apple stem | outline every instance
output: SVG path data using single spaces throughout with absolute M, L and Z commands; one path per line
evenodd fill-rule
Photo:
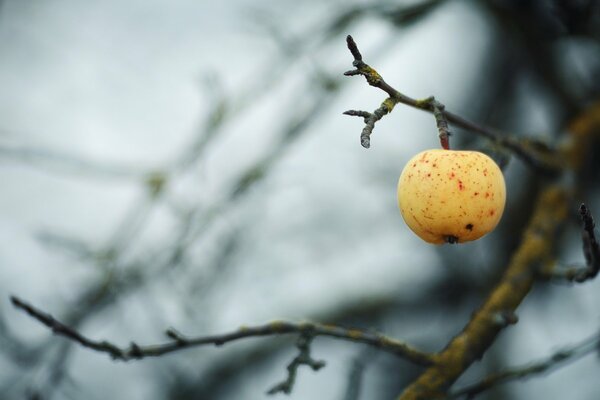
M 439 134 L 440 143 L 443 149 L 450 150 L 449 138 L 451 134 L 449 130 L 448 123 L 444 112 L 445 106 L 437 100 L 432 96 L 426 100 L 430 103 L 432 108 Z

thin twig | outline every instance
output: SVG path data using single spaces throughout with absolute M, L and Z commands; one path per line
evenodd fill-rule
M 370 137 L 375 127 L 375 123 L 382 119 L 384 115 L 390 113 L 395 105 L 395 103 L 390 97 L 382 103 L 380 107 L 375 110 L 371 113 L 365 111 L 353 110 L 349 110 L 344 112 L 343 114 L 352 116 L 356 116 L 363 117 L 365 124 L 360 136 L 361 145 L 365 148 L 370 148 Z
M 308 365 L 313 371 L 317 371 L 326 365 L 325 361 L 313 359 L 310 354 L 310 345 L 315 335 L 308 333 L 303 333 L 298 337 L 297 346 L 299 353 L 287 366 L 287 378 L 270 389 L 267 393 L 271 395 L 281 392 L 286 394 L 290 394 L 294 386 L 297 374 L 297 371 L 300 365 Z
M 373 130 L 375 122 L 379 121 L 384 115 L 392 111 L 396 104 L 401 103 L 431 113 L 435 113 L 435 107 L 430 98 L 419 100 L 414 99 L 403 94 L 388 84 L 377 71 L 364 62 L 357 45 L 352 36 L 347 35 L 347 45 L 354 58 L 353 64 L 354 70 L 346 71 L 343 75 L 350 76 L 363 75 L 369 84 L 386 92 L 389 96 L 375 112 L 371 112 L 351 110 L 344 113 L 344 114 L 364 117 L 366 125 L 361 134 L 361 144 L 367 149 L 370 145 L 370 136 Z M 539 171 L 548 174 L 555 174 L 562 166 L 562 162 L 556 151 L 543 142 L 529 139 L 518 139 L 503 132 L 474 123 L 460 116 L 445 110 L 441 110 L 447 121 L 455 125 L 483 136 L 512 151 L 525 162 Z
M 597 350 L 600 341 L 600 337 L 597 333 L 577 344 L 565 348 L 554 353 L 545 359 L 525 365 L 511 368 L 501 372 L 491 374 L 477 382 L 459 389 L 449 395 L 447 399 L 455 399 L 463 397 L 470 399 L 474 398 L 476 395 L 488 390 L 497 385 L 505 383 L 510 381 L 528 378 L 552 372 L 564 364 L 575 361 Z
M 550 265 L 549 268 L 541 273 L 543 278 L 559 281 L 565 281 L 581 283 L 596 277 L 600 271 L 600 247 L 595 234 L 595 224 L 593 216 L 587 206 L 582 203 L 579 209 L 579 213 L 582 221 L 582 239 L 583 251 L 586 262 L 586 266 L 575 266 L 557 269 L 556 265 Z
M 80 333 L 57 320 L 51 315 L 40 310 L 26 303 L 20 299 L 14 296 L 11 296 L 11 301 L 14 306 L 24 311 L 51 329 L 54 334 L 60 335 L 76 342 L 85 347 L 98 351 L 109 353 L 114 359 L 122 358 L 123 351 L 111 343 L 104 341 L 100 342 L 89 339 L 82 335 Z
M 11 295 L 11 300 L 14 306 L 24 311 L 51 329 L 55 334 L 63 336 L 78 343 L 84 347 L 100 352 L 106 353 L 116 360 L 126 361 L 159 356 L 186 348 L 208 345 L 220 346 L 238 339 L 296 333 L 331 337 L 370 345 L 408 360 L 416 364 L 424 366 L 432 365 L 435 361 L 434 355 L 420 351 L 405 343 L 377 333 L 373 333 L 355 329 L 350 329 L 337 326 L 314 323 L 296 323 L 281 321 L 276 321 L 262 325 L 250 327 L 242 327 L 235 331 L 223 334 L 197 337 L 187 337 L 173 329 L 167 330 L 166 334 L 172 341 L 167 343 L 152 345 L 140 346 L 133 342 L 126 349 L 107 341 L 99 341 L 88 338 L 57 320 L 51 315 L 44 312 L 16 297 Z

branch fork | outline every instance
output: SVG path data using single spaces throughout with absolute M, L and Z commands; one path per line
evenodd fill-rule
M 287 369 L 288 374 L 286 379 L 273 387 L 266 393 L 272 395 L 281 392 L 286 394 L 290 394 L 295 383 L 298 368 L 302 365 L 306 365 L 314 371 L 318 371 L 326 365 L 325 361 L 313 359 L 310 354 L 310 347 L 311 343 L 314 338 L 313 334 L 307 332 L 299 335 L 296 345 L 300 353 L 288 364 Z

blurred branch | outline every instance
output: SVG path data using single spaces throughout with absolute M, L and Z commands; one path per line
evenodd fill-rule
M 586 266 L 582 267 L 577 267 L 563 268 L 556 270 L 555 265 L 552 265 L 550 271 L 542 271 L 542 277 L 555 280 L 565 280 L 573 282 L 581 283 L 596 277 L 600 271 L 600 247 L 595 235 L 595 225 L 593 217 L 591 213 L 585 204 L 581 204 L 579 211 L 583 224 L 582 235 L 583 251 L 586 261 Z
M 436 355 L 437 362 L 429 368 L 400 395 L 399 400 L 419 400 L 444 398 L 447 391 L 472 363 L 480 359 L 495 340 L 496 336 L 507 326 L 516 323 L 515 310 L 530 291 L 537 276 L 536 270 L 540 260 L 548 257 L 555 249 L 556 237 L 567 216 L 568 193 L 566 189 L 551 185 L 542 191 L 537 201 L 535 211 L 523 236 L 521 244 L 514 254 L 509 265 L 504 274 L 481 307 L 475 312 L 468 323 L 460 333 L 454 337 L 442 351 Z
M 446 0 L 426 0 L 411 4 L 402 4 L 399 6 L 394 2 L 385 3 L 373 6 L 375 13 L 381 17 L 390 20 L 395 26 L 406 26 L 420 21 L 427 16 L 438 7 L 446 2 Z
M 79 259 L 85 259 L 89 260 L 98 256 L 98 251 L 90 247 L 88 243 L 78 238 L 68 236 L 43 230 L 36 235 L 36 236 L 40 243 L 53 248 L 59 248 L 64 251 L 66 251 L 71 255 Z
M 433 355 L 420 351 L 405 343 L 376 333 L 365 332 L 365 331 L 315 323 L 294 323 L 282 321 L 276 321 L 263 325 L 251 327 L 241 327 L 238 331 L 217 335 L 197 337 L 187 337 L 172 329 L 167 330 L 166 334 L 173 341 L 165 344 L 142 346 L 133 343 L 127 348 L 122 348 L 107 341 L 98 341 L 90 339 L 57 320 L 51 315 L 42 311 L 18 298 L 11 295 L 11 301 L 15 307 L 25 312 L 52 330 L 55 334 L 63 336 L 89 349 L 109 354 L 113 359 L 125 361 L 159 356 L 186 348 L 213 344 L 219 346 L 237 340 L 250 337 L 257 337 L 296 333 L 332 337 L 359 343 L 365 343 L 408 360 L 416 364 L 426 366 L 433 364 L 435 360 Z
M 125 295 L 139 288 L 144 284 L 172 270 L 174 266 L 186 260 L 186 249 L 208 230 L 211 224 L 255 185 L 268 175 L 269 170 L 285 153 L 285 149 L 309 127 L 319 115 L 325 113 L 332 97 L 338 90 L 340 79 L 334 79 L 334 84 L 323 79 L 322 72 L 315 71 L 321 93 L 303 110 L 298 110 L 298 115 L 289 117 L 281 128 L 281 138 L 262 159 L 246 170 L 245 174 L 233 183 L 227 201 L 221 201 L 213 206 L 204 207 L 196 204 L 190 212 L 181 216 L 182 224 L 179 232 L 173 236 L 172 248 L 165 252 L 163 248 L 156 249 L 156 253 L 151 252 L 142 259 L 122 261 L 126 252 L 134 243 L 137 236 L 148 219 L 153 207 L 166 197 L 169 181 L 175 178 L 175 174 L 181 173 L 195 165 L 215 136 L 214 132 L 222 127 L 224 123 L 234 115 L 233 111 L 239 112 L 245 107 L 243 101 L 230 111 L 225 112 L 221 115 L 218 109 L 208 116 L 208 121 L 192 144 L 188 148 L 192 151 L 183 151 L 173 165 L 165 170 L 141 174 L 142 182 L 147 189 L 142 198 L 133 202 L 127 213 L 104 248 L 98 251 L 82 242 L 60 240 L 50 240 L 52 244 L 64 246 L 76 255 L 99 265 L 106 274 L 106 278 L 92 285 L 79 296 L 78 307 L 70 312 L 66 324 L 74 330 L 86 320 L 92 318 L 101 310 L 113 304 Z M 62 366 L 66 351 L 56 353 L 54 364 Z
M 297 346 L 299 353 L 290 363 L 287 367 L 288 375 L 286 379 L 269 390 L 267 394 L 273 395 L 282 392 L 286 394 L 290 394 L 296 379 L 297 371 L 300 365 L 307 365 L 315 371 L 317 371 L 326 365 L 325 361 L 313 359 L 310 355 L 310 344 L 315 335 L 308 333 L 303 333 L 298 337 Z
M 527 2 L 511 1 L 503 3 L 492 1 L 481 2 L 482 7 L 487 10 L 492 18 L 489 22 L 491 26 L 497 28 L 501 33 L 505 42 L 514 43 L 512 51 L 516 49 L 521 52 L 521 59 L 535 76 L 543 81 L 545 90 L 549 90 L 552 95 L 559 101 L 560 105 L 556 113 L 564 113 L 562 118 L 574 115 L 582 103 L 573 90 L 573 82 L 565 79 L 560 75 L 564 74 L 556 60 L 557 43 L 564 35 L 550 26 L 558 26 L 547 18 L 552 14 L 556 15 L 555 11 L 551 13 L 541 12 L 545 8 L 540 6 L 541 2 Z
M 456 312 L 458 305 L 468 300 L 475 281 L 466 279 L 459 274 L 448 273 L 427 284 L 420 286 L 418 293 L 402 294 L 395 292 L 384 292 L 374 293 L 367 297 L 347 297 L 342 302 L 330 306 L 324 304 L 308 316 L 307 320 L 328 321 L 335 325 L 350 325 L 360 327 L 370 327 L 380 325 L 381 320 L 393 315 L 408 313 L 412 315 L 426 315 L 434 310 L 452 315 Z M 200 370 L 194 372 L 190 378 L 185 380 L 185 389 L 194 394 L 193 398 L 211 398 L 221 388 L 233 385 L 241 371 L 258 366 L 269 365 L 273 361 L 273 356 L 286 347 L 286 341 L 273 339 L 274 340 L 246 342 L 247 345 L 234 352 L 221 352 Z M 437 336 L 437 332 L 429 332 L 419 337 L 419 344 L 426 342 Z M 368 347 L 375 355 L 380 353 L 375 347 Z M 179 373 L 187 374 L 187 370 L 183 370 Z M 184 383 L 179 381 L 177 389 Z M 179 399 L 176 395 L 173 399 Z
M 173 246 L 173 256 L 168 258 L 167 264 L 174 267 L 183 259 L 187 248 L 191 243 L 195 242 L 211 228 L 211 224 L 221 216 L 226 210 L 230 209 L 245 195 L 249 193 L 251 188 L 264 180 L 277 162 L 286 155 L 286 150 L 299 138 L 304 134 L 320 115 L 324 114 L 333 97 L 338 91 L 340 80 L 331 78 L 329 83 L 323 80 L 319 80 L 321 93 L 314 98 L 309 105 L 300 109 L 296 108 L 296 115 L 288 118 L 280 129 L 280 139 L 260 158 L 246 168 L 232 183 L 227 198 L 222 199 L 212 206 L 205 207 L 203 210 L 197 209 L 189 213 L 189 217 L 183 219 L 183 227 L 181 234 L 177 236 Z
M 138 179 L 145 176 L 146 172 L 138 168 L 132 166 L 108 164 L 92 161 L 67 154 L 52 151 L 44 149 L 39 149 L 22 146 L 12 146 L 0 145 L 0 159 L 7 159 L 11 161 L 21 161 L 25 162 L 29 165 L 38 165 L 42 166 L 44 170 L 48 168 L 56 169 L 64 172 L 76 174 L 86 174 L 86 176 L 94 176 L 102 178 Z
M 575 345 L 570 346 L 556 352 L 545 359 L 518 367 L 514 367 L 501 372 L 491 374 L 479 381 L 455 391 L 448 396 L 448 399 L 455 399 L 463 397 L 470 399 L 483 392 L 488 390 L 497 385 L 515 380 L 533 377 L 554 371 L 560 367 L 573 362 L 585 356 L 598 350 L 600 343 L 600 337 L 597 333 Z
M 347 386 L 342 400 L 357 400 L 360 398 L 360 394 L 364 377 L 365 370 L 368 362 L 372 358 L 373 354 L 370 348 L 366 348 L 358 354 L 353 360 L 351 364 L 347 380 Z
M 0 311 L 0 347 L 9 358 L 17 365 L 28 367 L 39 359 L 39 352 L 40 348 L 37 346 L 32 346 L 23 342 L 13 334 L 6 322 L 3 314 Z M 2 393 L 2 382 L 0 385 L 0 393 Z
M 396 104 L 401 103 L 431 113 L 436 112 L 431 97 L 423 100 L 416 100 L 401 93 L 388 84 L 377 71 L 364 62 L 361 54 L 351 35 L 347 35 L 347 45 L 354 58 L 353 65 L 356 69 L 344 72 L 345 76 L 363 75 L 370 85 L 378 88 L 387 93 L 389 97 L 385 100 L 379 108 L 372 113 L 366 111 L 348 110 L 344 114 L 363 117 L 365 121 L 365 127 L 361 134 L 361 144 L 366 148 L 370 148 L 370 139 L 375 123 L 385 115 L 391 112 Z M 546 143 L 529 139 L 519 139 L 496 130 L 475 123 L 448 111 L 441 110 L 447 120 L 457 126 L 479 134 L 512 151 L 526 163 L 537 170 L 549 174 L 556 174 L 562 167 L 562 159 L 557 152 L 549 147 Z

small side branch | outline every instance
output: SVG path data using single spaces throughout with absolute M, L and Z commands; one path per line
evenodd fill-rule
M 585 204 L 581 204 L 579 211 L 583 226 L 582 229 L 582 239 L 583 251 L 586 262 L 586 265 L 582 267 L 572 267 L 557 269 L 552 266 L 550 271 L 541 274 L 548 279 L 581 283 L 596 277 L 600 271 L 600 247 L 595 234 L 595 224 L 594 219 L 589 209 Z
M 375 127 L 375 123 L 382 119 L 384 115 L 390 113 L 393 109 L 396 103 L 392 98 L 388 98 L 381 104 L 382 105 L 371 113 L 366 111 L 352 110 L 345 111 L 343 114 L 353 116 L 363 117 L 365 125 L 360 136 L 361 145 L 365 148 L 370 148 L 370 137 Z
M 230 342 L 246 338 L 281 335 L 294 333 L 304 335 L 309 334 L 313 337 L 324 336 L 370 345 L 398 356 L 421 366 L 430 366 L 436 361 L 435 355 L 420 351 L 405 343 L 377 333 L 366 332 L 361 330 L 315 323 L 296 323 L 281 321 L 275 321 L 267 324 L 250 327 L 242 327 L 235 331 L 223 334 L 195 337 L 188 337 L 173 329 L 167 330 L 166 334 L 170 341 L 162 344 L 140 346 L 132 342 L 129 347 L 120 347 L 107 341 L 97 341 L 87 337 L 57 320 L 51 315 L 42 311 L 18 298 L 11 295 L 11 301 L 15 307 L 25 312 L 52 330 L 55 334 L 63 336 L 78 343 L 84 347 L 107 354 L 113 359 L 123 361 L 137 360 L 150 357 L 156 357 L 187 348 L 209 345 L 220 346 Z
M 266 393 L 272 395 L 281 392 L 286 394 L 290 394 L 294 386 L 299 366 L 306 365 L 310 367 L 313 371 L 317 371 L 326 365 L 325 361 L 313 359 L 310 354 L 310 345 L 314 337 L 312 334 L 304 333 L 298 337 L 297 346 L 299 353 L 288 365 L 287 368 L 288 375 L 286 379 L 273 387 Z
M 478 382 L 461 388 L 449 395 L 448 399 L 454 399 L 463 398 L 472 399 L 477 395 L 492 388 L 497 385 L 516 380 L 524 379 L 549 373 L 568 363 L 573 362 L 597 350 L 600 340 L 600 336 L 596 334 L 575 345 L 563 349 L 542 360 L 489 375 Z

